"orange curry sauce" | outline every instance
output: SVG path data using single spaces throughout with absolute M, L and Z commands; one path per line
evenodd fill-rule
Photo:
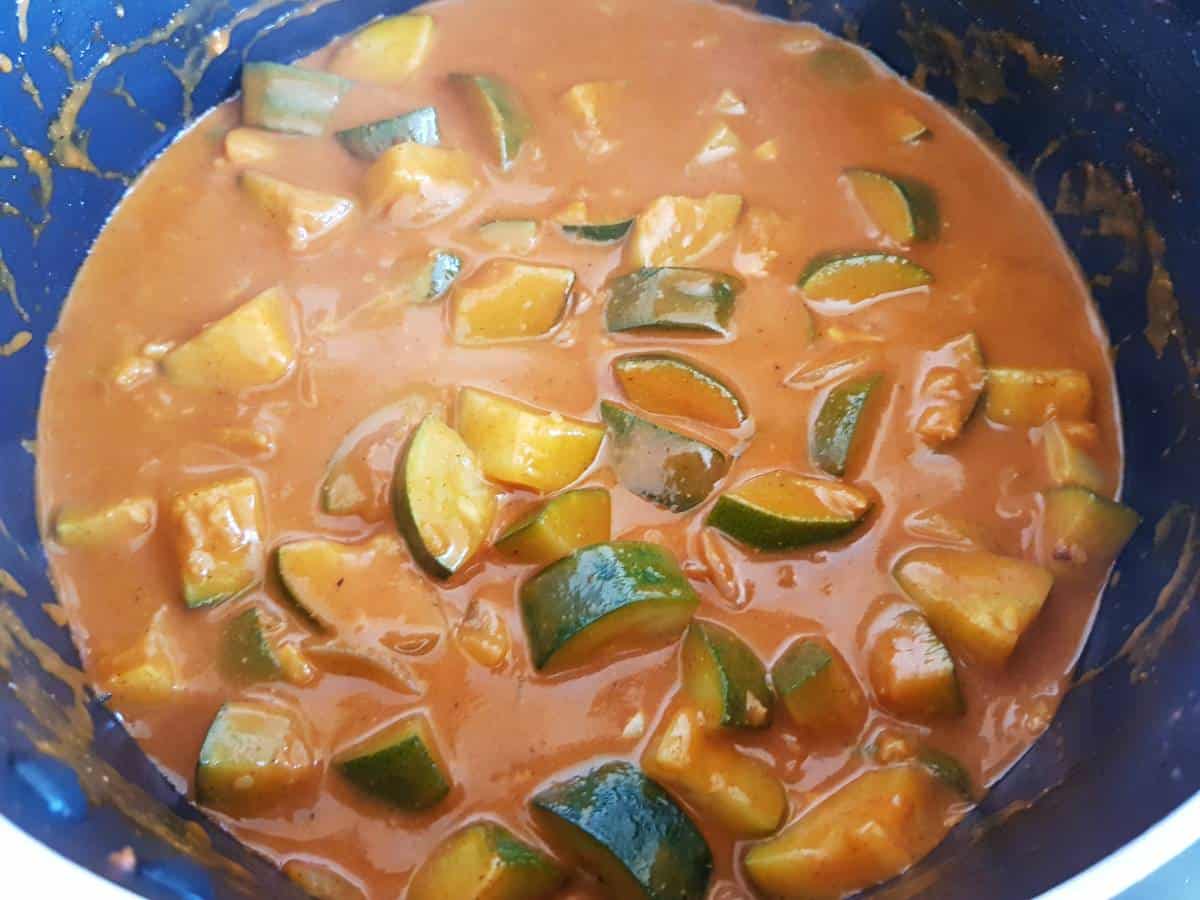
M 538 788 L 605 758 L 637 761 L 680 695 L 680 641 L 600 653 L 584 667 L 547 675 L 532 667 L 517 595 L 536 567 L 513 564 L 488 544 L 448 581 L 433 580 L 412 561 L 383 494 L 356 516 L 323 513 L 319 491 L 345 436 L 376 411 L 416 392 L 452 420 L 456 390 L 468 385 L 596 424 L 602 399 L 636 410 L 612 375 L 613 359 L 643 350 L 680 354 L 721 376 L 750 415 L 736 430 L 650 413 L 647 418 L 706 441 L 730 455 L 732 467 L 705 504 L 677 514 L 622 488 L 611 464 L 611 435 L 577 484 L 611 490 L 612 537 L 660 544 L 673 552 L 701 600 L 696 617 L 729 626 L 769 665 L 797 635 L 825 634 L 849 664 L 872 705 L 866 724 L 853 740 L 813 744 L 778 709 L 772 728 L 729 736 L 729 744 L 767 764 L 787 789 L 789 822 L 853 777 L 919 745 L 954 754 L 980 787 L 997 779 L 1048 725 L 1093 617 L 1108 563 L 1059 580 L 1005 665 L 986 665 L 951 644 L 966 707 L 962 716 L 915 722 L 886 710 L 871 686 L 870 652 L 882 619 L 912 605 L 890 572 L 899 555 L 917 546 L 968 546 L 1035 561 L 1047 474 L 1041 427 L 1001 425 L 979 409 L 956 440 L 933 448 L 914 431 L 927 354 L 968 331 L 977 335 L 989 366 L 1082 370 L 1093 387 L 1088 447 L 1110 497 L 1120 488 L 1120 428 L 1107 342 L 1076 268 L 1030 189 L 948 112 L 860 52 L 817 30 L 698 1 L 451 0 L 420 8 L 436 25 L 425 59 L 398 84 L 353 80 L 323 137 L 253 133 L 265 151 L 242 156 L 225 136 L 242 122 L 237 99 L 208 114 L 144 173 L 103 233 L 78 279 L 54 337 L 38 435 L 39 488 L 52 570 L 86 667 L 102 691 L 152 632 L 179 674 L 164 696 L 111 700 L 143 747 L 181 790 L 190 791 L 204 734 L 223 702 L 250 698 L 279 705 L 302 722 L 313 771 L 269 809 L 214 815 L 244 842 L 281 864 L 300 858 L 340 872 L 373 898 L 400 897 L 414 869 L 458 826 L 487 816 L 535 846 L 549 848 L 527 805 Z M 612 334 L 605 328 L 606 283 L 634 269 L 631 240 L 595 244 L 565 236 L 556 219 L 578 200 L 604 222 L 635 217 L 664 194 L 703 198 L 715 191 L 744 199 L 737 224 L 691 265 L 743 278 L 727 338 L 664 332 Z M 872 496 L 875 508 L 851 536 L 784 553 L 759 553 L 704 526 L 717 495 L 776 468 L 825 478 L 809 454 L 814 418 L 832 386 L 866 372 L 883 376 L 844 478 Z M 270 564 L 279 545 L 309 537 L 359 543 L 380 536 L 399 557 L 400 581 L 379 585 L 368 628 L 355 637 L 395 666 L 328 664 L 307 649 L 327 641 L 289 603 Z M 437 107 L 442 145 L 469 153 L 479 185 L 451 215 L 417 224 L 370 212 L 362 188 L 370 163 L 347 154 L 331 132 L 427 106 Z M 487 259 L 519 255 L 488 244 L 478 226 L 502 218 L 538 222 L 525 262 L 571 268 L 576 277 L 564 318 L 545 336 L 482 346 L 456 344 L 450 318 L 456 292 Z M 245 474 L 256 478 L 263 496 L 263 577 L 222 605 L 186 608 L 170 503 L 181 492 Z M 270 287 L 281 289 L 296 351 L 282 378 L 247 390 L 179 384 L 163 374 L 162 355 Z M 380 726 L 419 709 L 427 715 L 454 786 L 445 801 L 419 814 L 390 809 L 346 782 L 329 760 Z M 855 304 L 811 300 L 797 282 L 814 257 L 848 251 L 900 253 L 932 274 L 933 283 Z M 912 178 L 936 191 L 941 233 L 907 245 L 888 238 L 856 199 L 844 173 L 856 167 Z M 299 248 L 240 185 L 248 168 L 309 189 L 355 199 L 358 208 L 326 236 Z M 225 628 L 252 605 L 273 623 L 272 641 L 296 650 L 309 676 L 245 683 L 217 667 Z M 497 164 L 495 139 L 449 73 L 486 73 L 507 83 L 522 100 L 534 127 L 511 168 Z M 457 283 L 440 303 L 389 305 L 358 316 L 411 258 L 449 249 L 464 261 Z M 154 499 L 153 516 L 131 537 L 76 546 L 54 538 L 53 521 L 65 510 L 99 510 L 132 496 Z M 688 806 L 714 854 L 709 896 L 752 896 L 741 860 L 748 845 L 702 811 Z M 433 597 L 439 617 L 432 646 L 397 644 L 388 609 L 402 621 L 407 596 Z M 563 98 L 572 85 L 597 80 L 623 83 L 603 122 L 589 127 Z M 368 483 L 387 486 L 406 431 L 393 423 L 361 461 Z M 543 499 L 531 491 L 500 485 L 492 539 Z M 557 896 L 602 897 L 597 881 L 578 871 Z M 721 124 L 732 149 L 699 154 Z M 337 47 L 301 63 L 327 69 Z

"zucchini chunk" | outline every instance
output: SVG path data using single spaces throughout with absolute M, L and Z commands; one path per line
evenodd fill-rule
M 166 625 L 167 608 L 161 607 L 152 617 L 139 642 L 134 646 L 118 655 L 112 660 L 111 673 L 103 682 L 117 708 L 142 707 L 168 703 L 185 689 L 177 661 L 178 651 Z
M 730 461 L 721 451 L 699 440 L 655 424 L 605 400 L 601 405 L 601 414 L 611 437 L 611 460 L 621 485 L 641 498 L 675 512 L 684 512 L 703 502 L 728 471 Z
M 320 488 L 320 506 L 323 513 L 339 516 L 355 515 L 370 523 L 382 521 L 390 515 L 391 504 L 390 493 L 396 460 L 408 436 L 428 415 L 446 413 L 439 389 L 413 384 L 402 398 L 384 406 L 364 419 L 345 436 L 332 457 Z
M 297 723 L 289 712 L 279 707 L 256 701 L 227 702 L 219 710 L 204 739 L 195 774 L 195 796 L 198 803 L 237 816 L 258 816 L 294 790 L 297 784 L 312 774 L 315 760 Z
M 1043 496 L 1044 505 L 1040 539 L 1043 557 L 1051 570 L 1060 575 L 1069 576 L 1081 570 L 1090 571 L 1106 569 L 1114 562 L 1141 522 L 1141 517 L 1131 508 L 1103 497 L 1082 487 L 1063 487 L 1046 492 Z
M 703 724 L 709 728 L 763 729 L 770 726 L 773 716 L 774 696 L 767 682 L 766 669 L 754 652 L 738 635 L 723 626 L 707 621 L 695 621 L 689 626 L 682 649 L 683 688 L 697 708 Z
M 430 16 L 409 14 L 387 17 L 366 26 L 339 47 L 332 60 L 331 67 L 340 74 L 352 79 L 387 85 L 399 84 L 409 78 L 424 62 L 432 45 L 435 29 L 435 22 Z
M 553 845 L 597 876 L 610 896 L 646 900 L 704 900 L 712 871 L 712 854 L 701 832 L 668 793 L 634 766 L 624 762 L 610 762 L 553 785 L 533 796 L 531 803 L 532 814 Z
M 872 771 L 859 776 L 804 814 L 775 837 L 752 847 L 745 857 L 746 872 L 754 885 L 770 897 L 834 900 L 895 877 L 927 854 L 943 840 L 952 825 L 955 796 L 919 765 L 900 765 Z
M 563 318 L 576 275 L 570 268 L 529 264 L 509 259 L 494 259 L 487 262 L 458 285 L 453 296 L 453 335 L 458 344 L 482 345 L 539 338 L 551 333 Z
M 807 637 L 794 640 L 771 668 L 772 681 L 790 721 L 808 737 L 815 740 L 851 740 L 860 733 L 866 721 L 868 710 L 866 697 L 853 672 L 842 656 L 826 638 Z
M 924 356 L 924 369 L 916 406 L 914 430 L 921 439 L 933 447 L 939 447 L 955 439 L 960 435 L 975 411 L 987 381 L 987 372 L 978 338 L 974 333 L 965 333 Z
M 970 774 L 960 761 L 950 754 L 931 747 L 923 747 L 916 755 L 915 760 L 940 782 L 964 800 L 975 801 L 975 792 Z
M 177 386 L 205 388 L 230 391 L 269 385 L 283 378 L 293 368 L 297 353 L 290 325 L 290 303 L 279 288 L 271 288 L 251 299 L 224 317 L 209 325 L 196 336 L 169 352 L 163 359 L 163 368 L 168 379 Z
M 466 826 L 441 842 L 412 877 L 404 900 L 540 900 L 552 894 L 565 880 L 566 874 L 558 864 L 544 853 L 520 840 L 501 825 L 488 821 L 480 821 Z
M 567 492 L 550 500 L 507 530 L 496 542 L 496 549 L 505 556 L 517 562 L 545 566 L 560 559 L 578 549 L 611 540 L 611 499 L 608 491 L 602 488 L 584 488 Z
M 522 148 L 533 132 L 533 124 L 519 96 L 512 87 L 497 77 L 477 74 L 452 74 L 450 78 L 475 109 L 476 113 L 485 124 L 493 144 L 497 163 L 502 170 L 507 171 L 514 166 Z
M 262 581 L 265 558 L 262 536 L 264 531 L 264 504 L 258 483 L 253 476 L 247 476 L 214 483 L 174 496 L 171 506 L 177 554 L 180 566 L 184 601 L 189 608 L 217 605 L 240 594 Z
M 825 300 L 842 301 L 854 304 L 927 286 L 933 282 L 933 276 L 924 268 L 902 256 L 872 252 L 846 255 L 820 257 L 812 262 L 800 277 L 799 285 L 809 299 L 819 301 Z
M 398 541 L 390 536 L 379 536 L 364 543 L 346 544 L 324 539 L 306 539 L 284 543 L 276 552 L 277 572 L 287 597 L 307 619 L 327 631 L 350 634 L 366 621 L 386 623 L 391 637 L 436 644 L 445 631 L 445 623 L 436 591 L 418 574 L 410 569 Z
M 811 454 L 815 463 L 827 472 L 836 476 L 844 475 L 853 451 L 863 444 L 862 429 L 870 401 L 883 376 L 873 375 L 844 382 L 833 388 L 826 396 L 813 425 L 811 441 Z
M 435 578 L 447 578 L 463 568 L 476 554 L 488 537 L 497 508 L 496 492 L 485 482 L 479 460 L 459 435 L 436 417 L 430 416 L 416 429 L 397 464 L 393 490 L 396 522 L 416 561 Z
M 843 174 L 855 198 L 874 225 L 889 241 L 904 246 L 936 238 L 940 230 L 940 221 L 935 194 L 929 186 L 916 180 L 899 178 L 881 172 L 864 169 L 849 169 Z
M 605 434 L 603 426 L 572 419 L 555 412 L 542 412 L 507 398 L 472 388 L 463 388 L 459 393 L 456 418 L 459 432 L 467 445 L 477 455 L 485 475 L 492 480 L 548 493 L 562 489 L 577 480 L 596 458 Z
M 633 227 L 634 219 L 629 219 L 607 222 L 568 221 L 564 218 L 559 218 L 558 223 L 564 235 L 582 242 L 604 244 L 617 242 L 624 239 Z
M 788 809 L 787 795 L 783 784 L 768 765 L 757 759 L 740 752 L 720 738 L 705 731 L 701 714 L 686 708 L 669 715 L 643 754 L 642 765 L 646 774 L 660 783 L 675 790 L 693 807 L 739 837 L 761 837 L 771 834 L 780 827 Z
M 848 534 L 860 525 L 874 504 L 870 497 L 851 485 L 777 470 L 756 477 L 721 495 L 708 517 L 706 523 L 752 549 L 766 551 L 785 551 L 838 539 Z
M 595 156 L 602 156 L 612 151 L 618 143 L 608 134 L 617 122 L 617 108 L 629 84 L 624 81 L 615 80 L 582 83 L 573 86 L 563 96 L 563 103 L 576 124 L 575 138 L 578 145 L 586 152 Z
M 281 228 L 292 251 L 301 252 L 332 233 L 349 220 L 356 208 L 355 201 L 350 198 L 300 187 L 286 181 L 256 171 L 247 171 L 240 174 L 239 183 L 242 190 L 262 211 L 274 223 Z
M 677 638 L 687 626 L 700 601 L 671 553 L 658 545 L 633 542 L 613 542 L 586 547 L 554 563 L 527 581 L 520 590 L 520 605 L 534 668 L 556 672 L 582 665 L 618 644 L 621 650 L 631 645 L 658 644 Z
M 733 429 L 738 427 L 748 418 L 743 405 L 733 390 L 716 376 L 685 359 L 670 355 L 649 353 L 631 355 L 619 358 L 613 364 L 614 375 L 628 398 L 635 404 L 652 413 L 690 418 L 717 427 Z
M 385 217 L 395 225 L 406 227 L 423 227 L 446 218 L 464 205 L 479 186 L 474 160 L 463 151 L 421 144 L 409 141 L 398 144 L 383 152 L 369 168 L 364 179 L 363 193 L 368 214 Z
M 156 527 L 157 503 L 152 497 L 134 497 L 124 499 L 109 506 L 88 509 L 68 508 L 60 512 L 55 519 L 53 531 L 55 540 L 64 547 L 92 547 L 133 542 L 150 533 Z
M 610 332 L 653 330 L 705 333 L 720 336 L 728 336 L 736 298 L 744 286 L 741 280 L 733 276 L 697 269 L 669 268 L 644 268 L 613 280 L 608 287 L 609 297 L 606 308 L 606 325 Z
M 303 891 L 315 900 L 367 900 L 366 894 L 358 885 L 330 867 L 311 861 L 297 858 L 289 860 L 282 866 L 283 873 Z
M 1090 418 L 1093 399 L 1093 388 L 1087 372 L 1071 369 L 1050 370 L 1033 369 L 991 368 L 988 373 L 985 411 L 988 418 L 997 423 L 1014 427 L 1036 427 L 1054 418 L 1066 420 L 1085 420 Z
M 254 62 L 244 64 L 242 74 L 242 120 L 245 125 L 274 131 L 316 136 L 325 134 L 331 117 L 349 86 L 345 80 L 334 75 L 299 67 L 268 62 Z
M 982 551 L 931 547 L 912 550 L 902 556 L 893 569 L 894 576 L 905 592 L 924 613 L 937 633 L 957 649 L 993 666 L 1002 666 L 1013 652 L 1019 639 L 1040 612 L 1053 584 L 1052 573 L 1035 564 Z
M 435 250 L 424 256 L 412 258 L 398 263 L 387 276 L 387 287 L 370 302 L 349 314 L 351 318 L 360 312 L 381 311 L 408 305 L 432 305 L 443 299 L 455 282 L 462 268 L 463 262 L 461 257 L 451 251 Z
M 1076 442 L 1074 432 L 1081 423 L 1064 423 L 1055 418 L 1047 423 L 1042 430 L 1042 443 L 1047 469 L 1051 480 L 1056 487 L 1076 486 L 1101 495 L 1105 491 L 1108 479 L 1099 465 L 1087 451 Z
M 352 155 L 361 160 L 374 161 L 386 151 L 400 143 L 409 142 L 435 147 L 440 145 L 440 133 L 437 112 L 434 107 L 423 107 L 404 114 L 338 131 L 335 136 L 339 143 Z
M 630 247 L 630 257 L 633 264 L 642 267 L 686 266 L 695 263 L 722 243 L 733 233 L 743 206 L 743 198 L 739 195 L 711 194 L 703 198 L 680 196 L 661 196 L 637 217 Z
M 410 812 L 422 811 L 438 805 L 451 791 L 451 783 L 447 768 L 434 739 L 431 727 L 422 713 L 400 719 L 335 756 L 333 765 L 345 778 L 363 792 L 393 807 Z
M 925 617 L 915 610 L 908 610 L 898 615 L 876 639 L 870 651 L 869 668 L 871 683 L 877 698 L 889 711 L 903 718 L 924 722 L 961 716 L 965 709 L 954 660 Z
M 274 647 L 268 638 L 264 625 L 264 621 L 257 608 L 251 607 L 234 618 L 226 627 L 222 641 L 220 657 L 220 669 L 225 676 L 238 681 L 251 682 L 276 680 L 282 676 L 282 667 Z
M 498 252 L 518 256 L 528 255 L 536 246 L 538 239 L 539 225 L 537 221 L 526 219 L 505 219 L 491 221 L 481 225 L 478 230 L 479 238 L 491 248 Z

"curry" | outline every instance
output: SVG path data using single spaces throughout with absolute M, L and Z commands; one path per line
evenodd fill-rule
M 380 20 L 299 64 L 247 62 L 240 97 L 206 115 L 141 176 L 97 242 L 56 330 L 39 425 L 39 491 L 53 573 L 89 676 L 174 784 L 318 898 L 840 897 L 896 876 L 931 851 L 1051 722 L 1114 560 L 1139 520 L 1119 502 L 1122 435 L 1107 342 L 1078 271 L 1030 189 L 949 113 L 860 50 L 807 25 L 782 23 L 709 2 L 467 0 Z

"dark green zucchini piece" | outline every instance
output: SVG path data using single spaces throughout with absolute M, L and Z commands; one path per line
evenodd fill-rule
M 682 268 L 643 268 L 615 279 L 609 286 L 606 320 L 608 331 L 615 332 L 646 330 L 687 331 L 723 336 L 728 335 L 736 298 L 745 285 L 738 277 L 705 270 Z
M 699 440 L 655 424 L 609 402 L 601 402 L 601 414 L 611 437 L 611 459 L 619 481 L 626 489 L 651 502 L 675 512 L 684 512 L 703 502 L 728 471 L 730 460 L 719 450 Z
M 521 841 L 500 824 L 482 820 L 469 825 L 453 834 L 439 844 L 414 875 L 405 894 L 405 900 L 541 900 L 555 891 L 565 881 L 565 873 L 555 861 L 539 850 Z
M 866 721 L 868 710 L 866 698 L 850 667 L 836 649 L 825 638 L 809 637 L 795 640 L 772 666 L 772 682 L 783 706 L 793 724 L 808 736 L 817 739 L 848 739 L 858 735 Z
M 282 669 L 274 647 L 267 636 L 262 617 L 257 608 L 251 607 L 238 615 L 227 625 L 222 643 L 220 660 L 222 673 L 233 679 L 247 681 L 269 681 L 281 677 Z
M 424 107 L 405 114 L 339 131 L 334 136 L 346 150 L 358 159 L 373 161 L 394 145 L 404 142 L 412 142 L 430 146 L 440 146 L 440 134 L 436 108 Z
M 424 715 L 417 714 L 398 721 L 339 754 L 333 764 L 341 774 L 363 792 L 396 808 L 407 811 L 421 811 L 437 805 L 449 794 L 451 785 L 447 769 L 435 743 L 431 729 Z
M 323 135 L 333 114 L 348 86 L 348 82 L 335 75 L 299 67 L 269 62 L 254 62 L 244 64 L 242 75 L 243 122 L 247 125 L 277 131 L 317 136 Z
M 699 829 L 666 791 L 628 762 L 608 762 L 578 776 L 556 783 L 535 795 L 530 803 L 534 816 L 556 848 L 577 860 L 600 879 L 610 896 L 631 900 L 702 900 L 706 895 L 712 869 L 712 853 Z
M 856 443 L 861 443 L 861 428 L 870 401 L 881 380 L 881 376 L 873 375 L 864 378 L 847 381 L 833 388 L 826 397 L 813 425 L 811 441 L 811 451 L 814 462 L 828 473 L 837 476 L 844 475 Z
M 584 548 L 550 565 L 528 581 L 520 590 L 521 610 L 534 667 L 558 671 L 586 663 L 611 645 L 659 642 L 677 637 L 689 623 L 700 600 L 671 553 L 659 545 L 634 542 L 611 542 Z
M 611 243 L 621 240 L 626 237 L 636 221 L 632 219 L 610 223 L 584 224 L 561 224 L 562 232 L 569 237 L 582 241 L 593 243 Z
M 521 100 L 513 88 L 500 79 L 493 76 L 477 74 L 451 74 L 450 79 L 474 105 L 478 113 L 486 123 L 491 136 L 495 143 L 498 165 L 506 171 L 514 165 L 522 147 L 533 131 L 533 124 Z

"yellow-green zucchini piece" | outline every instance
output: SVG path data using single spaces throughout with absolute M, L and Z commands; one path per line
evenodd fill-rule
M 304 859 L 294 858 L 286 862 L 282 867 L 283 873 L 303 891 L 315 900 L 367 900 L 367 896 L 363 889 L 330 866 Z
M 556 412 L 538 410 L 501 396 L 473 388 L 463 388 L 459 393 L 456 415 L 457 431 L 479 460 L 485 475 L 495 481 L 516 485 L 545 493 L 558 491 L 576 481 L 594 461 L 606 433 L 603 426 L 566 417 Z
M 728 471 L 730 460 L 720 450 L 697 439 L 657 425 L 605 400 L 601 405 L 601 414 L 611 437 L 611 461 L 622 486 L 639 497 L 675 512 L 684 512 L 704 502 Z
M 397 463 L 393 492 L 396 522 L 416 561 L 435 578 L 446 578 L 458 571 L 473 558 L 488 538 L 497 508 L 496 492 L 484 479 L 480 461 L 459 434 L 434 416 L 430 416 L 416 429 Z
M 706 270 L 678 268 L 643 268 L 615 279 L 608 287 L 608 299 L 606 309 L 606 326 L 613 333 L 649 330 L 675 332 L 694 332 L 719 336 L 728 336 L 737 296 L 745 285 L 738 277 Z
M 745 870 L 752 884 L 766 896 L 802 900 L 836 900 L 892 878 L 924 857 L 945 838 L 953 821 L 951 808 L 958 798 L 923 767 L 908 763 L 863 773 L 812 808 L 776 836 L 751 848 L 745 858 Z
M 483 223 L 478 230 L 478 235 L 483 242 L 497 252 L 518 256 L 523 256 L 531 253 L 538 241 L 539 225 L 534 219 L 502 219 Z
M 345 80 L 335 75 L 294 66 L 268 62 L 253 62 L 244 64 L 242 74 L 242 120 L 245 125 L 275 131 L 317 136 L 325 134 L 332 115 L 349 86 Z
M 1053 485 L 1060 487 L 1080 487 L 1102 495 L 1109 480 L 1098 463 L 1083 447 L 1078 444 L 1073 432 L 1081 423 L 1066 423 L 1054 418 L 1042 428 L 1042 444 L 1047 470 Z M 1085 427 L 1094 427 L 1087 423 Z
M 1082 487 L 1073 486 L 1054 489 L 1044 494 L 1041 528 L 1041 545 L 1046 564 L 1056 574 L 1068 576 L 1082 570 L 1093 572 L 1106 569 L 1114 562 L 1141 522 L 1139 514 L 1129 507 L 1099 495 Z
M 53 532 L 55 540 L 64 547 L 95 547 L 121 542 L 130 542 L 149 534 L 156 526 L 157 504 L 153 497 L 130 497 L 111 505 L 97 508 L 66 508 L 57 515 L 54 521 Z
M 356 208 L 356 202 L 351 198 L 301 187 L 281 179 L 254 171 L 245 171 L 239 178 L 240 189 L 281 229 L 291 250 L 301 252 L 331 234 L 348 221 Z
M 872 508 L 873 502 L 867 494 L 848 484 L 777 470 L 756 477 L 721 495 L 706 522 L 749 548 L 765 551 L 785 551 L 841 538 L 856 529 Z
M 435 22 L 431 16 L 408 14 L 384 18 L 368 25 L 346 40 L 337 50 L 330 65 L 333 69 L 348 78 L 388 85 L 403 83 L 419 68 L 426 58 L 432 45 L 435 32 Z
M 927 286 L 933 282 L 932 273 L 916 263 L 899 255 L 873 252 L 820 257 L 812 262 L 800 277 L 798 284 L 810 300 L 821 301 L 825 300 L 858 303 Z
M 451 74 L 450 79 L 473 106 L 481 120 L 485 123 L 494 146 L 497 164 L 505 171 L 511 169 L 516 162 L 522 148 L 533 132 L 533 124 L 519 95 L 509 84 L 494 76 L 478 74 Z
M 907 610 L 897 615 L 876 637 L 869 654 L 869 669 L 871 684 L 876 697 L 885 709 L 902 718 L 923 722 L 959 717 L 965 712 L 965 706 L 954 660 L 923 614 L 914 610 Z
M 468 154 L 459 150 L 407 141 L 398 144 L 383 152 L 369 168 L 364 179 L 362 191 L 368 215 L 386 217 L 391 223 L 403 227 L 423 227 L 446 218 L 464 205 L 479 186 L 475 160 Z
M 567 492 L 548 501 L 509 528 L 496 542 L 496 551 L 517 562 L 545 566 L 581 548 L 608 541 L 611 536 L 611 499 L 608 491 L 602 488 L 583 488 Z
M 816 464 L 830 474 L 838 476 L 844 475 L 853 452 L 863 446 L 862 431 L 869 404 L 883 378 L 879 374 L 842 382 L 828 392 L 813 424 L 810 442 L 812 458 Z
M 1092 414 L 1093 390 L 1090 378 L 1086 372 L 1073 369 L 1034 369 L 990 368 L 988 374 L 985 407 L 986 415 L 994 422 L 1015 427 L 1035 427 L 1043 424 L 1052 418 L 1067 420 L 1088 420 Z
M 163 360 L 163 369 L 169 381 L 178 386 L 205 388 L 216 390 L 236 390 L 269 385 L 283 378 L 293 367 L 298 353 L 292 333 L 290 302 L 279 288 L 270 288 L 240 306 L 167 354 Z
M 635 404 L 651 413 L 684 417 L 717 427 L 732 429 L 739 427 L 748 417 L 739 397 L 720 378 L 684 358 L 666 354 L 648 353 L 624 356 L 614 361 L 613 372 L 625 395 Z
M 234 680 L 250 682 L 275 680 L 282 676 L 282 668 L 275 649 L 268 637 L 263 617 L 257 608 L 250 607 L 231 620 L 226 627 L 222 640 L 220 656 L 220 667 L 223 674 Z
M 642 766 L 647 775 L 677 792 L 705 817 L 739 837 L 761 837 L 771 834 L 780 827 L 788 807 L 786 789 L 769 765 L 738 750 L 721 737 L 707 732 L 696 710 L 684 708 L 669 715 L 642 755 Z
M 261 582 L 264 573 L 265 553 L 263 545 L 264 519 L 263 499 L 257 480 L 248 475 L 214 483 L 176 495 L 172 500 L 170 509 L 181 576 L 183 598 L 189 608 L 217 605 L 242 593 Z
M 664 642 L 677 638 L 687 626 L 700 601 L 674 557 L 662 546 L 636 542 L 611 542 L 584 548 L 554 563 L 528 580 L 520 590 L 520 606 L 535 669 L 559 671 L 583 665 L 609 649 Z
M 237 816 L 259 816 L 288 794 L 313 771 L 313 753 L 292 713 L 282 708 L 259 701 L 237 701 L 224 704 L 211 724 L 203 743 L 195 772 L 195 795 L 198 803 Z
M 427 106 L 399 115 L 338 131 L 335 136 L 338 141 L 350 154 L 359 159 L 373 161 L 393 146 L 405 142 L 410 142 L 431 146 L 440 146 L 440 132 L 436 108 Z
M 866 721 L 868 710 L 866 697 L 853 672 L 836 648 L 825 638 L 812 636 L 795 639 L 772 665 L 771 678 L 781 704 L 792 724 L 808 737 L 817 740 L 852 740 L 862 729 Z
M 161 606 L 154 614 L 136 645 L 116 655 L 106 667 L 110 673 L 101 680 L 118 709 L 170 703 L 186 686 L 177 660 L 178 651 L 166 625 L 168 609 Z
M 459 830 L 440 843 L 411 878 L 404 900 L 541 900 L 552 894 L 565 880 L 566 874 L 558 864 L 545 853 L 522 841 L 501 825 L 488 821 L 477 821 Z
M 935 193 L 929 186 L 914 179 L 903 178 L 872 170 L 855 168 L 846 170 L 844 175 L 857 201 L 875 226 L 884 236 L 895 244 L 906 245 L 936 238 L 940 229 L 940 220 Z
M 768 683 L 765 666 L 750 647 L 736 633 L 711 621 L 694 621 L 688 628 L 682 647 L 683 688 L 700 714 L 702 723 L 708 728 L 759 729 L 769 727 L 772 721 L 775 697 Z
M 665 790 L 631 763 L 613 761 L 554 784 L 534 795 L 530 804 L 534 818 L 555 848 L 597 876 L 609 896 L 626 900 L 702 900 L 706 897 L 712 870 L 712 854 L 699 828 Z
M 927 546 L 909 551 L 898 560 L 892 571 L 897 582 L 926 616 L 939 636 L 959 652 L 964 652 L 989 665 L 1002 666 L 1014 650 L 1019 639 L 1041 611 L 1054 581 L 1052 573 L 1036 564 L 983 551 Z
M 734 231 L 743 206 L 743 198 L 738 195 L 714 193 L 702 198 L 682 196 L 661 196 L 637 217 L 629 247 L 631 263 L 641 267 L 686 266 L 696 263 L 726 240 Z
M 576 275 L 570 268 L 529 264 L 509 259 L 494 259 L 487 262 L 457 285 L 453 293 L 453 335 L 458 344 L 482 345 L 540 338 L 551 333 L 563 318 Z
M 339 753 L 333 761 L 334 768 L 360 791 L 395 808 L 410 812 L 426 810 L 441 803 L 451 791 L 450 775 L 435 741 L 431 727 L 423 714 L 415 714 L 399 720 Z

